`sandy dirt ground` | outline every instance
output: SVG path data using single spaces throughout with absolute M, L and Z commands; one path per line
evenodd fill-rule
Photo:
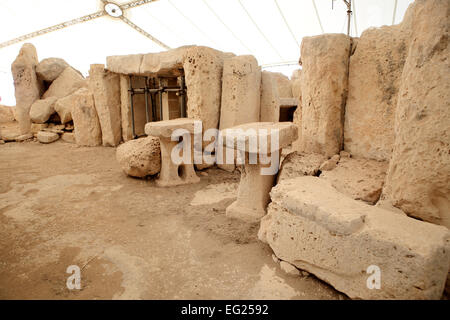
M 312 276 L 294 278 L 285 274 L 273 260 L 271 249 L 257 240 L 257 225 L 248 225 L 225 217 L 225 208 L 234 201 L 240 173 L 229 173 L 214 168 L 204 171 L 199 184 L 167 188 L 157 188 L 153 179 L 141 180 L 128 177 L 121 171 L 115 159 L 115 149 L 102 147 L 92 148 L 80 147 L 60 140 L 52 144 L 44 145 L 37 142 L 7 143 L 0 146 L 0 299 L 315 299 L 345 299 L 344 295 Z M 81 290 L 68 290 L 66 280 L 71 275 L 65 272 L 69 265 L 78 265 L 81 270 Z

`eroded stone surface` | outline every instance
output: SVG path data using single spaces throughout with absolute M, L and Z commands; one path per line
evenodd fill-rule
M 324 155 L 311 153 L 309 154 L 296 152 L 292 152 L 285 157 L 281 165 L 278 177 L 278 182 L 282 181 L 282 180 L 294 178 L 307 175 L 312 176 L 318 174 L 319 169 L 320 165 L 327 159 Z
M 260 110 L 260 122 L 278 122 L 280 114 L 280 105 L 279 100 L 278 87 L 275 80 L 272 72 L 262 71 L 261 74 L 261 87 Z
M 40 98 L 42 87 L 42 82 L 38 80 L 35 70 L 38 63 L 37 53 L 35 47 L 29 43 L 25 43 L 21 48 L 17 57 L 11 66 L 11 70 L 14 81 L 16 104 L 16 116 L 19 123 L 21 133 L 25 134 L 30 132 L 31 124 L 31 120 L 29 114 L 31 106 L 34 102 Z
M 44 93 L 43 98 L 54 97 L 58 98 L 62 98 L 72 93 L 78 89 L 85 85 L 85 80 L 83 76 L 77 71 L 71 67 L 67 67 L 52 83 L 46 92 Z
M 320 153 L 330 157 L 341 150 L 343 145 L 343 118 L 348 86 L 348 65 L 351 41 L 348 36 L 341 34 L 325 34 L 317 36 L 303 38 L 301 47 L 302 73 L 302 84 L 301 88 L 302 96 L 302 151 L 309 153 Z
M 385 186 L 384 197 L 391 200 L 394 206 L 398 207 L 409 215 L 431 222 L 444 225 L 450 228 L 450 159 L 449 155 L 450 145 L 450 74 L 449 23 L 448 15 L 450 8 L 450 2 L 446 1 L 432 0 L 428 1 L 418 0 L 408 9 L 406 16 L 410 16 L 412 20 L 412 32 L 415 41 L 411 41 L 402 75 L 395 120 L 395 141 Z
M 13 109 L 14 111 L 14 107 L 11 107 L 0 105 L 0 123 L 11 122 L 15 120 L 14 114 Z
M 410 35 L 410 26 L 401 24 L 393 26 L 386 26 L 379 28 L 370 28 L 362 33 L 354 53 L 350 58 L 349 71 L 348 97 L 345 112 L 344 139 L 345 149 L 356 156 L 380 160 L 389 160 L 391 155 L 394 142 L 394 123 L 398 92 L 402 73 L 408 50 Z
M 90 91 L 93 93 L 95 105 L 101 128 L 102 134 L 102 142 L 103 146 L 116 146 L 120 143 L 122 134 L 121 129 L 121 108 L 120 85 L 120 79 L 119 75 L 108 71 L 104 69 L 104 65 L 100 64 L 92 64 L 89 73 L 90 74 L 89 85 Z
M 73 119 L 75 140 L 78 145 L 87 146 L 98 146 L 102 144 L 102 134 L 100 124 L 94 104 L 94 99 L 92 94 L 85 88 L 81 88 L 72 95 L 73 101 L 71 113 Z
M 54 142 L 58 140 L 59 138 L 59 134 L 53 132 L 45 131 L 39 131 L 37 134 L 37 138 L 39 142 L 46 144 Z
M 36 73 L 40 79 L 46 81 L 51 82 L 55 80 L 69 65 L 66 61 L 60 58 L 46 58 L 39 62 L 39 63 L 36 67 Z
M 268 215 L 263 218 L 258 236 L 263 241 L 269 244 L 277 257 L 313 274 L 346 294 L 351 298 L 374 299 L 439 299 L 442 294 L 450 264 L 450 233 L 447 228 L 423 222 L 354 200 L 336 191 L 329 182 L 317 177 L 301 177 L 293 179 L 285 180 L 272 189 L 271 196 L 272 202 L 269 206 Z M 369 275 L 366 270 L 372 265 L 379 267 L 381 272 L 381 286 L 379 290 L 370 290 L 367 285 Z
M 116 154 L 116 158 L 122 169 L 127 175 L 135 177 L 144 177 L 150 175 L 154 175 L 160 172 L 161 166 L 161 158 L 160 143 L 158 138 L 149 136 L 142 138 L 128 141 L 120 145 L 117 149 Z
M 379 200 L 384 182 L 388 164 L 387 162 L 361 158 L 350 158 L 342 157 L 336 167 L 330 171 L 323 171 L 320 176 L 321 179 L 326 179 L 339 191 L 347 195 L 356 200 L 362 200 L 370 204 L 374 204 Z
M 36 100 L 31 106 L 30 111 L 30 117 L 32 122 L 41 124 L 46 122 L 48 121 L 50 117 L 55 111 L 54 107 L 57 100 L 57 98 L 55 97 L 48 97 L 50 98 Z

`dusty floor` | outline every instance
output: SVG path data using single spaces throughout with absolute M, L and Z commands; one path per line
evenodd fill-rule
M 198 184 L 165 189 L 156 187 L 153 180 L 137 180 L 124 175 L 116 162 L 114 148 L 86 148 L 59 141 L 47 146 L 37 142 L 9 143 L 0 146 L 0 299 L 127 299 L 337 299 L 345 297 L 312 276 L 292 278 L 284 274 L 272 259 L 270 248 L 256 239 L 257 227 L 248 226 L 225 216 L 225 208 L 233 201 L 239 179 L 239 173 L 232 174 L 216 169 L 209 169 Z M 66 289 L 67 269 L 71 264 L 81 267 L 81 290 Z

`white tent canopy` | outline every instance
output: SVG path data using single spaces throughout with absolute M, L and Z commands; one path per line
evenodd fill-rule
M 303 37 L 325 33 L 347 33 L 347 8 L 343 0 L 158 0 L 124 10 L 124 16 L 130 21 L 171 48 L 192 44 L 208 46 L 219 50 L 241 54 L 253 54 L 261 65 L 269 70 L 282 72 L 288 75 L 296 68 L 300 53 L 299 46 Z M 14 92 L 10 67 L 24 42 L 33 43 L 37 48 L 39 59 L 59 56 L 86 75 L 91 63 L 105 63 L 106 56 L 135 53 L 156 52 L 166 50 L 119 19 L 104 15 L 98 18 L 70 26 L 20 42 L 0 48 L 0 104 L 15 105 Z M 0 45 L 15 38 L 76 18 L 103 10 L 104 4 L 99 0 L 0 0 Z M 359 36 L 367 28 L 400 23 L 411 0 L 352 0 L 351 36 Z M 131 2 L 131 0 L 110 1 L 120 5 Z

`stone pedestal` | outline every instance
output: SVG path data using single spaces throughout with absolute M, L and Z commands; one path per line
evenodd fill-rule
M 158 178 L 156 182 L 158 186 L 165 187 L 197 183 L 200 179 L 195 172 L 193 163 L 194 147 L 194 120 L 190 119 L 181 118 L 170 120 L 147 123 L 145 127 L 145 134 L 160 138 L 161 158 L 161 170 Z M 186 132 L 182 137 L 184 151 L 189 150 L 191 155 L 183 154 L 182 150 L 176 150 L 179 146 L 180 141 L 172 141 L 171 138 L 173 132 L 178 129 L 182 129 Z M 180 163 L 176 163 L 175 159 L 172 158 L 172 152 L 182 157 Z
M 230 205 L 226 210 L 226 215 L 230 217 L 240 219 L 247 222 L 258 222 L 266 213 L 266 208 L 270 200 L 269 193 L 274 184 L 275 178 L 279 168 L 279 161 L 281 150 L 297 139 L 298 131 L 297 127 L 293 124 L 288 122 L 281 123 L 265 122 L 255 122 L 234 127 L 224 130 L 222 134 L 223 143 L 228 148 L 232 148 L 242 155 L 243 165 L 241 168 L 241 178 L 239 186 L 237 200 Z M 236 164 L 240 164 L 238 155 Z

